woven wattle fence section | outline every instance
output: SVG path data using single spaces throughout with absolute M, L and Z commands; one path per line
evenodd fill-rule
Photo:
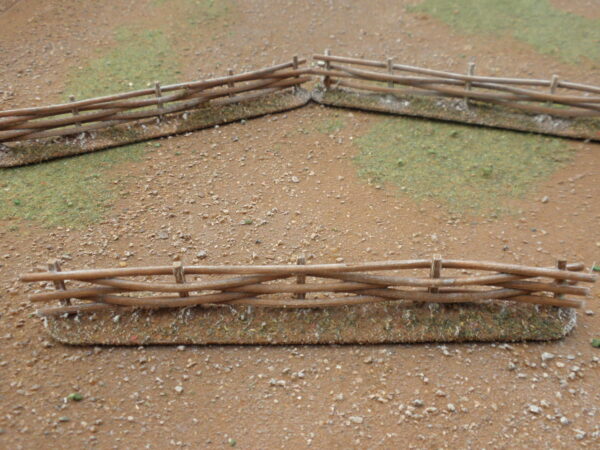
M 161 120 L 170 114 L 193 110 L 208 105 L 227 105 L 257 98 L 279 91 L 294 88 L 322 76 L 325 88 L 346 87 L 350 90 L 399 95 L 445 97 L 464 99 L 467 106 L 469 102 L 498 105 L 527 113 L 547 115 L 562 118 L 600 117 L 600 87 L 562 80 L 556 74 L 547 80 L 476 76 L 474 63 L 469 64 L 466 75 L 394 63 L 392 58 L 380 61 L 330 55 L 327 51 L 325 55 L 314 55 L 315 67 L 301 67 L 307 60 L 293 57 L 292 61 L 237 75 L 230 70 L 228 76 L 192 82 L 164 85 L 157 83 L 151 88 L 77 101 L 73 96 L 70 102 L 56 105 L 0 111 L 0 143 L 18 142 L 77 135 L 155 117 Z
M 509 107 L 528 113 L 550 115 L 563 118 L 594 117 L 600 116 L 600 87 L 561 80 L 556 74 L 550 80 L 479 76 L 475 75 L 475 63 L 470 63 L 465 74 L 454 73 L 394 63 L 393 59 L 389 58 L 385 61 L 370 60 L 330 55 L 327 51 L 325 55 L 313 55 L 319 66 L 312 71 L 313 74 L 322 75 L 325 88 L 345 87 L 355 90 L 387 94 L 447 97 L 451 97 Z M 384 69 L 379 71 L 373 69 Z
M 260 97 L 268 94 L 300 85 L 310 80 L 309 69 L 299 67 L 307 61 L 294 57 L 292 61 L 254 71 L 234 75 L 230 70 L 230 76 L 191 82 L 167 85 L 156 84 L 151 88 L 77 101 L 73 98 L 67 103 L 47 106 L 0 111 L 0 142 L 24 141 L 52 137 L 68 136 L 107 128 L 126 123 L 154 117 L 162 118 L 166 115 L 192 110 L 207 104 L 224 105 Z
M 306 264 L 301 256 L 297 264 L 274 265 L 186 266 L 178 262 L 168 266 L 62 271 L 58 262 L 50 262 L 48 271 L 25 274 L 20 279 L 24 282 L 44 282 L 48 289 L 33 294 L 29 300 L 38 303 L 60 302 L 60 305 L 47 307 L 38 311 L 42 316 L 119 308 L 178 308 L 191 306 L 223 304 L 283 308 L 320 308 L 390 301 L 402 301 L 444 303 L 477 303 L 501 300 L 550 306 L 580 308 L 584 303 L 581 297 L 590 296 L 590 288 L 576 284 L 580 282 L 594 283 L 596 275 L 583 272 L 583 264 L 568 264 L 563 260 L 558 261 L 556 268 L 544 268 L 491 262 L 445 259 L 435 255 L 432 259 L 372 262 L 353 264 Z

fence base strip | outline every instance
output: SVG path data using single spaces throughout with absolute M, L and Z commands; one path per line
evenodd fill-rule
M 0 168 L 16 167 L 62 157 L 91 152 L 149 140 L 170 135 L 179 134 L 228 123 L 243 119 L 248 119 L 274 113 L 286 111 L 303 106 L 311 100 L 311 93 L 299 87 L 294 91 L 289 89 L 266 94 L 258 92 L 259 96 L 253 99 L 249 94 L 243 102 L 231 102 L 235 98 L 228 99 L 190 111 L 168 116 L 157 124 L 155 119 L 149 119 L 142 124 L 136 123 L 130 126 L 125 124 L 102 130 L 94 131 L 92 136 L 82 135 L 56 140 L 46 139 L 38 141 L 26 141 L 16 144 L 0 146 Z
M 395 302 L 381 302 L 364 305 L 341 306 L 337 308 L 317 309 L 287 309 L 255 308 L 242 305 L 198 307 L 173 310 L 105 310 L 81 313 L 77 316 L 51 316 L 44 319 L 48 330 L 53 338 L 63 343 L 77 345 L 222 344 L 365 344 L 435 342 L 555 340 L 565 337 L 575 326 L 575 310 L 524 304 L 509 306 L 500 302 L 477 304 L 429 305 Z
M 500 105 L 490 106 L 471 100 L 467 110 L 462 99 L 444 98 L 435 96 L 413 95 L 402 96 L 363 92 L 354 89 L 332 88 L 326 90 L 314 90 L 312 98 L 318 103 L 329 106 L 379 112 L 397 115 L 409 116 L 492 127 L 496 128 L 539 133 L 576 139 L 587 139 L 593 141 L 600 141 L 600 121 L 589 118 L 574 118 L 566 119 L 556 118 L 546 115 L 534 115 L 516 111 Z M 446 107 L 440 107 L 441 103 Z

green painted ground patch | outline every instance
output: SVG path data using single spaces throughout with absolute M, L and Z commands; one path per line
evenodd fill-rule
M 345 128 L 346 124 L 344 118 L 338 117 L 332 117 L 321 122 L 317 127 L 318 131 L 324 134 L 328 134 L 336 133 L 341 130 Z
M 152 5 L 158 8 L 167 8 L 168 12 L 179 25 L 177 33 L 165 26 L 154 29 L 147 29 L 140 23 L 133 23 L 115 30 L 116 45 L 109 52 L 100 52 L 80 68 L 73 68 L 68 76 L 65 92 L 66 96 L 73 95 L 79 99 L 144 88 L 153 85 L 155 81 L 168 84 L 178 81 L 183 61 L 177 47 L 175 37 L 179 34 L 199 36 L 198 26 L 221 17 L 229 11 L 229 1 L 197 0 L 155 0 Z
M 136 31 L 126 28 L 119 28 L 116 33 L 117 46 L 107 53 L 93 58 L 81 69 L 76 68 L 72 69 L 65 90 L 66 95 L 75 95 L 77 99 L 81 99 L 127 91 L 145 88 L 157 81 L 165 83 L 175 81 L 180 68 L 179 59 L 171 49 L 169 39 L 160 30 L 150 30 Z
M 554 8 L 548 0 L 426 0 L 408 10 L 427 13 L 464 32 L 471 33 L 493 33 L 499 35 L 508 35 L 531 45 L 540 52 L 558 57 L 567 62 L 574 63 L 586 58 L 597 64 L 600 59 L 600 21 L 586 18 Z
M 360 150 L 355 159 L 360 175 L 372 183 L 390 183 L 417 200 L 429 199 L 446 205 L 450 212 L 468 212 L 486 214 L 494 214 L 506 212 L 501 203 L 503 199 L 520 197 L 566 162 L 572 158 L 574 151 L 562 140 L 537 135 L 405 118 L 379 119 L 368 133 L 354 141 Z
M 77 227 L 92 223 L 100 219 L 110 206 L 110 202 L 115 198 L 119 187 L 113 183 L 115 176 L 110 170 L 120 163 L 139 160 L 144 153 L 145 145 L 137 144 L 114 149 L 66 158 L 24 167 L 9 169 L 0 169 L 0 219 L 22 219 L 35 221 L 45 226 L 62 226 Z

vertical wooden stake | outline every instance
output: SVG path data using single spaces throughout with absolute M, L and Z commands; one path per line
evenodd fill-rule
M 73 116 L 77 116 L 79 115 L 79 111 L 78 108 L 74 107 L 72 110 L 72 112 Z M 71 95 L 69 97 L 70 102 L 72 103 L 76 101 L 76 100 L 75 96 Z M 80 127 L 81 126 L 81 122 L 76 122 L 75 125 L 76 127 Z
M 306 259 L 304 255 L 300 255 L 297 259 L 297 265 L 302 265 L 306 264 Z M 305 284 L 306 279 L 306 275 L 298 275 L 297 278 L 297 284 Z M 296 293 L 295 298 L 300 299 L 305 299 L 306 295 L 305 293 Z
M 60 263 L 56 260 L 52 260 L 48 262 L 48 270 L 51 272 L 60 272 L 61 268 Z M 62 280 L 55 280 L 53 282 L 55 289 L 63 291 L 66 290 L 65 282 Z M 63 306 L 71 305 L 71 301 L 69 298 L 64 300 L 60 300 L 60 304 Z
M 160 113 L 163 109 L 163 102 L 161 98 L 162 96 L 162 92 L 161 87 L 159 82 L 155 82 L 155 94 L 158 100 L 157 107 L 158 111 L 159 109 L 159 120 L 162 121 L 164 117 L 163 114 Z
M 292 61 L 294 71 L 298 69 L 298 56 L 296 55 L 294 55 Z M 295 85 L 293 87 L 293 91 L 295 94 L 298 90 L 298 87 L 299 86 Z M 298 74 L 297 76 L 294 78 L 298 78 Z
M 388 58 L 387 61 L 387 68 L 389 75 L 393 75 L 393 60 L 392 58 Z M 389 80 L 387 84 L 389 88 L 394 88 L 394 82 Z
M 553 94 L 555 93 L 556 89 L 558 86 L 559 79 L 558 75 L 554 74 L 552 77 L 552 79 L 550 85 L 550 93 Z
M 442 259 L 441 255 L 433 255 L 431 267 L 430 276 L 433 280 L 434 279 L 440 278 L 441 274 L 442 264 Z M 440 288 L 436 287 L 430 287 L 429 290 L 430 293 L 438 293 Z
M 558 260 L 557 261 L 557 268 L 560 270 L 567 270 L 567 263 L 566 259 L 560 259 Z M 565 280 L 556 280 L 556 284 L 561 285 L 566 284 Z M 554 293 L 554 297 L 556 298 L 560 298 L 564 297 L 564 294 Z
M 475 71 L 475 63 L 473 62 L 469 62 L 468 65 L 468 70 L 467 75 L 469 76 L 473 76 Z M 465 90 L 470 92 L 472 88 L 471 81 L 469 80 L 465 82 Z M 465 104 L 468 110 L 469 104 L 469 98 L 465 96 Z
M 185 282 L 185 277 L 184 268 L 181 261 L 177 261 L 173 263 L 173 273 L 177 284 L 184 284 Z M 190 293 L 186 292 L 179 292 L 179 296 L 182 297 L 188 297 Z
M 229 88 L 233 89 L 234 87 L 234 82 L 230 81 L 227 83 Z M 228 74 L 229 76 L 233 76 L 233 71 L 230 67 L 228 70 Z M 231 91 L 228 95 L 229 97 L 233 96 L 233 94 Z
M 331 84 L 331 80 L 329 76 L 325 76 L 323 79 L 323 83 L 326 90 L 329 89 L 329 88 Z M 331 70 L 331 66 L 330 61 L 326 60 L 325 63 L 325 70 L 327 71 Z M 325 52 L 325 56 L 330 56 L 330 50 L 326 48 Z

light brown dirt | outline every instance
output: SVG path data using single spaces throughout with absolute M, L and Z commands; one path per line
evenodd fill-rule
M 517 214 L 492 220 L 481 217 L 451 217 L 438 204 L 417 204 L 390 188 L 378 189 L 359 180 L 350 157 L 358 151 L 351 142 L 379 118 L 373 114 L 312 107 L 168 139 L 139 162 L 119 167 L 119 185 L 123 196 L 102 222 L 81 230 L 47 229 L 33 223 L 22 223 L 17 233 L 0 221 L 0 409 L 0 448 L 154 448 L 185 447 L 294 448 L 401 447 L 424 448 L 569 448 L 598 446 L 600 430 L 598 423 L 600 353 L 588 343 L 599 330 L 598 286 L 575 332 L 563 341 L 549 344 L 373 346 L 227 347 L 70 348 L 49 341 L 26 296 L 35 287 L 16 283 L 17 276 L 54 256 L 62 258 L 66 267 L 163 264 L 178 254 L 190 264 L 203 249 L 210 264 L 290 262 L 301 252 L 320 262 L 427 257 L 436 252 L 446 256 L 548 265 L 562 255 L 570 261 L 600 262 L 600 161 L 598 144 L 572 143 L 579 151 L 570 165 L 541 183 L 528 198 L 509 202 Z M 384 1 L 377 8 L 346 2 L 270 2 L 254 0 L 240 3 L 228 19 L 234 32 L 218 32 L 219 40 L 193 44 L 202 50 L 202 72 L 221 73 L 218 64 L 231 58 L 251 67 L 329 47 L 337 53 L 380 58 L 390 54 L 407 63 L 461 70 L 474 55 L 482 72 L 541 77 L 553 73 L 581 82 L 598 81 L 598 69 L 564 65 L 516 41 L 482 38 L 474 41 L 429 18 L 406 13 L 401 2 Z M 38 104 L 61 96 L 66 67 L 84 59 L 93 49 L 108 46 L 114 25 L 150 15 L 149 2 L 82 2 L 22 0 L 0 15 L 0 85 L 4 95 L 0 108 Z M 348 126 L 330 136 L 317 130 L 325 121 L 342 117 Z M 84 395 L 81 403 L 64 400 L 73 391 Z M 198 66 L 191 59 L 184 75 L 193 77 Z M 544 351 L 556 357 L 542 362 Z M 245 218 L 253 219 L 253 225 L 241 225 Z

